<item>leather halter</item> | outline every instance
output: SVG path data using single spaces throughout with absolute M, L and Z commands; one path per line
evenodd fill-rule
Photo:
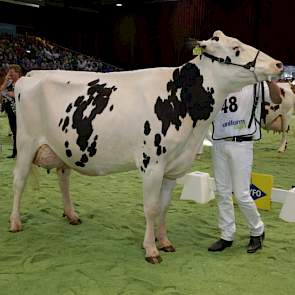
M 259 81 L 255 72 L 255 69 L 257 58 L 260 52 L 260 50 L 257 50 L 257 52 L 255 58 L 251 61 L 243 65 L 233 63 L 227 59 L 217 57 L 205 52 L 202 53 L 202 55 L 206 56 L 206 57 L 211 59 L 213 61 L 211 62 L 216 61 L 223 64 L 233 65 L 241 67 L 246 69 L 252 72 L 255 78 L 256 82 L 260 82 Z

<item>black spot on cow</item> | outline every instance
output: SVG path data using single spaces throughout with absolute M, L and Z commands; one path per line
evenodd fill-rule
M 151 131 L 150 125 L 149 121 L 145 121 L 144 128 L 144 133 L 145 135 L 149 135 L 149 134 Z
M 270 109 L 274 111 L 276 111 L 281 107 L 278 105 L 273 105 L 275 106 L 271 106 Z
M 160 156 L 162 152 L 161 146 L 158 146 L 156 152 L 157 155 Z
M 145 169 L 141 166 L 140 168 L 142 172 L 145 172 Z
M 143 154 L 143 162 L 144 168 L 148 168 L 147 167 L 150 161 L 150 157 L 144 153 Z
M 229 56 L 226 56 L 225 61 L 227 63 L 231 63 L 231 60 Z
M 161 142 L 161 135 L 157 133 L 156 135 L 155 133 L 154 144 L 157 149 L 156 148 L 156 153 L 159 157 L 160 156 L 162 152 L 162 148 L 160 144 Z
M 66 128 L 65 133 L 68 133 L 68 129 L 67 130 Z
M 155 136 L 154 143 L 155 146 L 159 146 L 161 142 L 161 135 L 157 133 Z
M 235 56 L 239 57 L 238 56 L 240 55 L 240 51 L 238 49 L 235 53 Z
M 72 155 L 72 151 L 70 149 L 66 149 L 66 154 L 68 158 L 69 156 L 69 159 Z
M 69 117 L 67 116 L 64 121 L 64 123 L 62 127 L 62 131 L 65 131 L 66 127 L 68 127 L 69 123 Z
M 72 103 L 70 103 L 67 108 L 66 111 L 68 113 L 71 111 L 72 107 Z
M 269 108 L 270 104 L 269 102 L 263 102 L 261 108 L 261 119 L 264 123 L 265 125 L 266 123 L 266 117 L 269 113 L 268 106 Z
M 80 160 L 80 162 L 85 163 L 89 162 L 88 161 L 88 158 L 86 154 L 83 154 Z
M 62 125 L 63 119 L 63 118 L 61 118 L 58 125 L 60 128 L 61 123 Z
M 283 97 L 285 97 L 285 90 L 282 88 L 280 88 L 280 92 Z
M 143 143 L 144 143 L 145 146 L 146 142 L 145 139 Z
M 166 151 L 166 147 L 163 147 L 163 153 L 166 153 L 167 149 Z
M 71 125 L 72 129 L 76 130 L 77 136 L 76 144 L 77 144 L 83 154 L 81 154 L 81 159 L 75 163 L 77 166 L 84 167 L 86 162 L 88 162 L 88 157 L 92 157 L 96 154 L 97 150 L 97 142 L 96 142 L 98 138 L 97 134 L 92 141 L 90 139 L 93 134 L 93 120 L 99 115 L 103 113 L 107 106 L 112 92 L 118 89 L 114 86 L 110 87 L 106 87 L 106 83 L 99 83 L 101 79 L 97 79 L 88 83 L 87 95 L 82 95 L 77 97 L 74 102 L 69 104 L 66 109 L 66 113 L 73 111 L 71 117 L 66 116 L 66 119 L 61 119 L 59 127 L 63 123 L 62 130 L 67 132 L 66 128 L 69 124 L 71 118 Z
M 97 150 L 96 148 L 97 144 L 98 135 L 95 135 L 94 139 L 90 145 L 87 149 L 88 152 L 90 157 L 92 157 L 96 154 Z
M 68 148 L 69 144 L 69 142 L 67 140 L 65 143 L 65 147 Z
M 169 94 L 167 99 L 162 99 L 158 97 L 154 107 L 154 110 L 158 118 L 162 123 L 162 133 L 165 137 L 170 125 L 174 125 L 177 131 L 182 124 L 180 118 L 184 118 L 188 114 L 191 118 L 193 122 L 193 126 L 194 128 L 198 120 L 207 120 L 213 110 L 214 101 L 213 97 L 214 89 L 212 88 L 208 92 L 203 86 L 203 78 L 198 67 L 191 63 L 187 63 L 182 68 L 174 70 L 172 79 L 167 84 L 167 90 Z M 180 90 L 180 95 L 177 97 L 177 91 Z
M 18 101 L 20 101 L 20 92 L 18 95 Z
M 93 132 L 92 122 L 98 114 L 102 113 L 106 107 L 110 98 L 110 96 L 113 90 L 113 87 L 111 88 L 106 87 L 106 84 L 99 84 L 99 79 L 88 83 L 89 88 L 87 92 L 88 98 L 84 99 L 83 96 L 78 97 L 75 103 L 76 109 L 73 114 L 72 121 L 72 128 L 77 130 L 78 137 L 76 142 L 79 147 L 81 151 L 85 151 L 89 145 L 88 141 Z M 90 114 L 87 116 L 84 115 L 84 111 L 91 105 L 92 108 Z
M 79 106 L 81 104 L 85 97 L 83 96 L 79 96 L 76 100 L 74 104 L 75 107 Z
M 215 36 L 210 39 L 218 42 L 219 41 L 219 37 Z
M 97 85 L 95 84 L 99 84 L 97 83 L 101 80 L 99 79 L 95 79 L 97 80 L 94 80 L 88 83 L 88 87 L 89 85 L 91 87 Z
M 65 82 L 68 84 L 69 84 L 72 82 L 70 81 Z
M 85 164 L 79 161 L 78 161 L 74 163 L 76 164 L 74 165 L 81 167 L 85 167 Z
M 111 105 L 109 110 L 112 111 L 114 106 L 112 105 Z

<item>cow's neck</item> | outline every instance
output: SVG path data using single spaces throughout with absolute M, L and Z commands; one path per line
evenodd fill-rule
M 255 75 L 249 71 L 241 68 L 234 65 L 225 64 L 215 61 L 213 63 L 211 59 L 204 56 L 198 56 L 189 62 L 196 64 L 204 78 L 205 83 L 208 78 L 212 80 L 215 85 L 220 93 L 223 92 L 225 96 L 229 93 L 232 93 L 238 91 L 242 88 L 247 85 L 256 83 Z M 241 71 L 248 71 L 248 78 L 246 73 L 241 76 Z
M 217 114 L 221 109 L 224 102 L 226 96 L 230 93 L 235 92 L 239 90 L 243 87 L 249 84 L 254 83 L 253 78 L 249 74 L 249 79 L 247 80 L 244 79 L 240 81 L 235 80 L 240 70 L 233 66 L 221 64 L 215 61 L 215 62 L 203 56 L 201 57 L 199 56 L 194 59 L 188 63 L 196 65 L 200 72 L 201 79 L 203 79 L 202 88 L 208 91 L 213 91 L 212 96 L 214 100 L 213 109 L 208 119 L 202 119 L 198 120 L 194 127 L 192 126 L 192 132 L 194 138 L 192 147 L 197 151 L 202 143 L 202 140 L 206 135 L 211 124 Z

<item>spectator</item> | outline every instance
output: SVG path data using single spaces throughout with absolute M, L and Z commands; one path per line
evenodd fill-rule
M 8 72 L 4 79 L 4 80 L 0 88 L 1 94 L 3 98 L 4 104 L 4 109 L 7 114 L 10 127 L 11 130 L 13 135 L 13 152 L 11 156 L 8 156 L 8 158 L 15 158 L 17 154 L 16 143 L 16 115 L 15 104 L 14 87 L 16 82 L 22 75 L 22 70 L 20 66 L 15 64 L 11 64 L 9 68 Z

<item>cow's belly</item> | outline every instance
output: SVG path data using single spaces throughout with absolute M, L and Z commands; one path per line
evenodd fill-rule
M 85 162 L 81 161 L 81 153 L 75 153 L 73 150 L 71 157 L 66 156 L 63 150 L 51 143 L 45 143 L 41 144 L 37 151 L 33 161 L 34 164 L 45 169 L 62 168 L 68 167 L 82 174 L 90 176 L 106 175 L 112 173 L 122 172 L 131 170 L 136 169 L 135 161 L 133 159 L 131 153 L 125 154 L 127 153 L 111 152 L 107 153 L 99 154 Z

